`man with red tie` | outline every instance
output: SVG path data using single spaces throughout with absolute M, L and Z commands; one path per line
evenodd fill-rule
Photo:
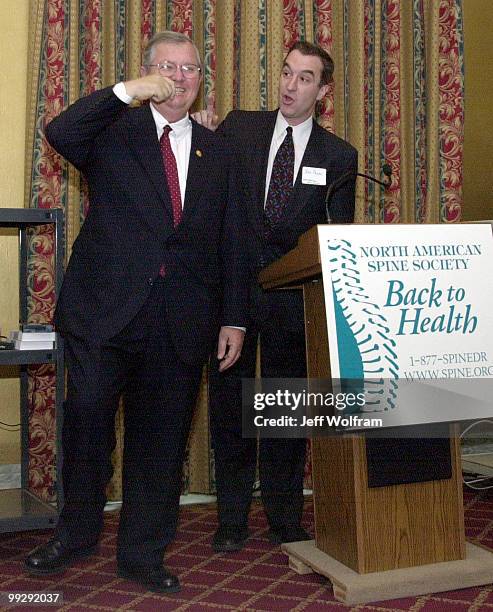
M 228 154 L 217 136 L 190 119 L 188 112 L 197 95 L 201 80 L 201 62 L 197 48 L 185 35 L 165 31 L 154 36 L 144 53 L 141 77 L 100 90 L 74 103 L 46 127 L 47 140 L 86 177 L 90 195 L 89 211 L 73 249 L 56 310 L 55 322 L 65 341 L 68 376 L 63 429 L 63 463 L 64 505 L 52 540 L 33 551 L 25 562 L 28 572 L 36 574 L 60 573 L 79 558 L 94 552 L 102 527 L 106 486 L 112 475 L 111 453 L 114 447 L 114 418 L 121 394 L 125 400 L 125 436 L 123 466 L 123 499 L 117 545 L 118 576 L 139 582 L 154 591 L 171 592 L 179 590 L 179 580 L 162 566 L 163 555 L 176 530 L 183 458 L 202 370 L 219 328 L 219 355 L 223 371 L 234 364 L 240 354 L 246 321 L 245 272 L 241 244 L 242 212 L 227 203 Z M 128 108 L 132 100 L 151 101 L 137 108 Z

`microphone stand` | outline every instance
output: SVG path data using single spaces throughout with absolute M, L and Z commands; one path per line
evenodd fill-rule
M 358 176 L 381 185 L 384 189 L 388 189 L 391 184 L 392 167 L 388 164 L 383 164 L 382 171 L 386 177 L 384 181 L 382 181 L 368 174 L 351 171 L 346 171 L 337 179 L 330 184 L 327 190 L 325 200 L 326 217 L 327 223 L 331 223 L 329 212 L 330 201 L 334 192 L 352 178 Z

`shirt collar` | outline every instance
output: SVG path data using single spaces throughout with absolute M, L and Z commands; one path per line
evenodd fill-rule
M 293 139 L 308 138 L 311 132 L 313 124 L 313 118 L 310 116 L 303 122 L 295 126 L 291 126 L 293 130 Z M 277 116 L 274 132 L 276 138 L 281 137 L 284 133 L 289 125 L 279 109 Z
M 188 114 L 177 122 L 171 123 L 156 109 L 152 103 L 150 105 L 152 114 L 156 125 L 157 130 L 159 135 L 161 135 L 166 125 L 170 125 L 176 138 L 179 138 L 185 134 L 187 130 L 191 127 L 191 123 L 190 118 Z

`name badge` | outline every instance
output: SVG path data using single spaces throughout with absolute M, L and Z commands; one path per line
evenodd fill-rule
M 302 168 L 302 184 L 319 185 L 326 185 L 326 168 L 306 167 L 306 166 Z

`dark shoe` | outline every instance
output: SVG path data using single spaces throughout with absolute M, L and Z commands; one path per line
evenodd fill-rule
M 304 529 L 299 526 L 288 526 L 269 529 L 268 537 L 269 541 L 278 544 L 310 540 L 314 539 Z
M 117 571 L 117 575 L 122 578 L 141 584 L 151 591 L 163 593 L 172 593 L 179 592 L 181 587 L 178 578 L 167 571 L 164 567 L 147 568 L 123 566 L 119 565 Z
M 212 543 L 213 550 L 216 552 L 232 552 L 242 550 L 244 546 L 245 542 L 248 537 L 248 529 L 243 527 L 243 528 L 232 526 L 220 526 L 214 535 Z
M 44 544 L 39 546 L 31 552 L 25 561 L 25 568 L 29 574 L 42 575 L 58 574 L 64 572 L 72 563 L 78 559 L 86 557 L 96 552 L 97 545 L 74 549 L 66 548 L 58 539 L 54 539 Z

